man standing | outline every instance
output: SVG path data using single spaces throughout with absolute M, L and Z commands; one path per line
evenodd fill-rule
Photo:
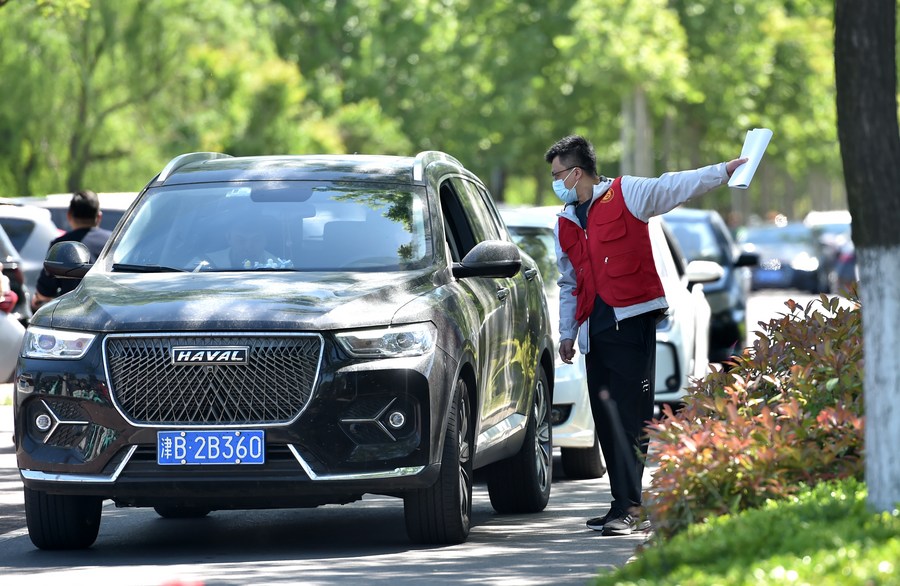
M 565 205 L 555 228 L 560 290 L 560 358 L 570 364 L 575 353 L 575 339 L 584 356 L 591 406 L 599 441 L 606 461 L 613 500 L 606 515 L 588 520 L 587 526 L 606 535 L 627 535 L 638 529 L 649 529 L 649 522 L 639 523 L 642 501 L 642 475 L 649 442 L 644 427 L 654 414 L 655 325 L 668 308 L 663 287 L 655 268 L 648 226 L 649 218 L 664 213 L 693 198 L 722 185 L 746 159 L 740 159 L 683 172 L 665 174 L 658 178 L 624 176 L 611 180 L 597 174 L 595 148 L 582 136 L 568 136 L 558 141 L 545 154 L 553 179 L 553 190 Z
M 72 229 L 51 242 L 51 247 L 58 242 L 69 241 L 78 241 L 83 243 L 89 250 L 92 262 L 96 260 L 112 232 L 99 227 L 102 214 L 100 208 L 98 196 L 91 190 L 82 190 L 74 193 L 67 214 L 67 219 Z M 79 279 L 58 279 L 43 269 L 38 279 L 35 294 L 32 301 L 32 308 L 36 309 L 47 302 L 60 295 L 74 290 L 80 281 Z

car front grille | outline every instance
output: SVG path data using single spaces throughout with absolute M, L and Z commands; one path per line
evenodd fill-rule
M 104 353 L 113 400 L 125 417 L 136 425 L 273 425 L 286 423 L 298 417 L 315 388 L 322 350 L 322 338 L 316 335 L 257 335 L 175 334 L 150 336 L 114 334 L 106 338 Z M 246 359 L 238 363 L 220 363 L 215 360 L 221 348 L 245 348 Z M 175 363 L 173 348 L 190 348 L 201 358 L 210 358 L 197 363 Z

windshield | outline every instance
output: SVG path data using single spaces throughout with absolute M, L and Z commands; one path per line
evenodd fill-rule
M 150 189 L 142 198 L 110 252 L 114 271 L 166 270 L 209 271 L 281 270 L 302 271 L 349 270 L 410 270 L 426 266 L 431 263 L 432 250 L 428 212 L 423 188 L 380 186 L 363 183 L 324 184 L 317 182 L 290 181 L 208 184 Z
M 666 216 L 665 221 L 676 238 L 681 249 L 688 261 L 703 260 L 716 262 L 722 265 L 726 265 L 726 260 L 723 256 L 723 250 L 717 240 L 711 225 L 705 222 L 701 222 L 674 220 Z

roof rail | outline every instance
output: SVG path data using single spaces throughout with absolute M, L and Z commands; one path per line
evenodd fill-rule
M 163 169 L 157 177 L 156 182 L 163 182 L 172 174 L 177 170 L 191 163 L 200 161 L 224 158 L 230 158 L 231 155 L 215 152 L 194 152 L 180 155 L 172 159 Z
M 456 158 L 441 151 L 422 151 L 416 155 L 414 162 L 413 173 L 413 181 L 422 181 L 424 178 L 424 170 L 430 163 L 438 161 L 444 161 L 461 166 L 462 165 Z

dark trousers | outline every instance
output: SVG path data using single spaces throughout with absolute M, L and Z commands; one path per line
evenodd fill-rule
M 656 350 L 656 314 L 649 313 L 624 320 L 612 327 L 591 336 L 589 353 L 585 356 L 587 380 L 593 416 L 601 447 L 606 463 L 613 501 L 612 506 L 623 512 L 642 504 L 642 475 L 649 442 L 645 429 L 646 422 L 653 418 Z

